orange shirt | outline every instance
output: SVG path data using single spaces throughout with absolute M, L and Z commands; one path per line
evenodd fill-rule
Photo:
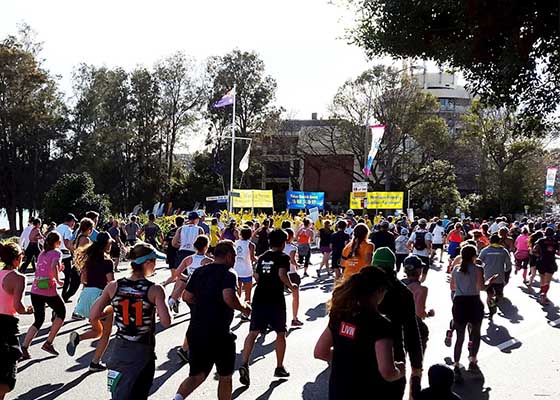
M 301 228 L 297 233 L 297 243 L 300 244 L 310 244 L 314 233 L 313 229 L 309 227 L 310 228 Z
M 343 250 L 342 255 L 343 259 L 341 263 L 344 268 L 344 277 L 346 278 L 358 272 L 363 268 L 370 265 L 370 261 L 366 260 L 367 254 L 373 254 L 374 250 L 374 245 L 367 240 L 360 244 L 357 253 L 350 257 L 352 250 L 352 242 L 345 246 Z

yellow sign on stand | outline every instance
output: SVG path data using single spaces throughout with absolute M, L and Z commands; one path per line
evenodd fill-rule
M 234 193 L 238 193 L 240 197 L 233 197 L 233 208 L 273 208 L 273 194 L 272 190 L 242 190 L 238 189 L 233 191 Z
M 367 209 L 402 209 L 404 200 L 404 192 L 368 192 L 366 199 L 355 198 L 353 193 L 350 193 L 350 209 L 364 209 L 362 201 L 365 201 Z

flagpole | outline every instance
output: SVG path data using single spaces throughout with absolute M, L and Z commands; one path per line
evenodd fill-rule
M 232 123 L 232 137 L 231 154 L 230 177 L 230 183 L 229 206 L 229 211 L 232 212 L 233 210 L 233 200 L 232 195 L 234 184 L 234 165 L 235 143 L 235 118 L 236 96 L 236 84 L 234 84 L 233 89 L 233 100 Z

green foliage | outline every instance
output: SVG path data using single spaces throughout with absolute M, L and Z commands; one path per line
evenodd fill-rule
M 354 9 L 357 15 L 357 24 L 351 30 L 350 36 L 353 42 L 363 47 L 371 58 L 386 55 L 401 59 L 414 58 L 429 59 L 463 71 L 473 90 L 495 106 L 519 107 L 524 112 L 517 125 L 526 128 L 543 127 L 543 118 L 555 110 L 560 92 L 560 62 L 558 26 L 558 4 L 553 1 L 526 0 L 483 1 L 389 0 L 346 0 Z M 532 129 L 525 134 L 539 133 Z
M 110 203 L 107 196 L 94 193 L 95 186 L 92 177 L 86 173 L 80 174 L 63 174 L 45 195 L 44 206 L 44 214 L 47 221 L 51 221 L 62 222 L 66 214 L 70 212 L 81 218 L 87 211 L 98 211 L 101 215 L 101 219 L 105 218 L 109 215 Z

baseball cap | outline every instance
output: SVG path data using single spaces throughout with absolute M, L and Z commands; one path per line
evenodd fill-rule
M 129 258 L 133 263 L 137 264 L 141 264 L 149 260 L 156 259 L 166 259 L 166 255 L 158 251 L 150 244 L 143 242 L 139 242 L 132 248 L 129 254 Z
M 407 257 L 406 257 L 403 262 L 403 266 L 405 271 L 408 271 L 419 268 L 423 268 L 426 264 L 417 256 L 415 255 L 411 255 Z
M 189 212 L 187 217 L 190 221 L 191 220 L 199 219 L 199 214 L 195 211 L 190 211 L 192 212 Z
M 387 228 L 389 228 L 389 222 L 384 220 L 384 222 L 383 220 L 380 224 L 380 227 Z
M 79 222 L 79 221 L 73 213 L 68 213 L 65 217 L 64 222 L 68 222 L 72 220 L 76 221 L 74 222 Z
M 200 218 L 205 217 L 206 217 L 206 214 L 204 210 L 200 209 L 196 211 L 198 215 Z
M 396 260 L 395 254 L 387 247 L 381 247 L 374 252 L 372 261 L 372 265 L 380 267 L 385 270 L 394 271 Z
M 352 216 L 354 215 L 354 211 L 352 209 L 348 209 L 346 213 L 348 215 Z
M 406 228 L 402 228 L 400 232 L 401 235 L 407 235 L 409 234 L 409 230 Z
M 427 225 L 427 220 L 423 218 L 419 220 L 418 223 L 420 225 Z

